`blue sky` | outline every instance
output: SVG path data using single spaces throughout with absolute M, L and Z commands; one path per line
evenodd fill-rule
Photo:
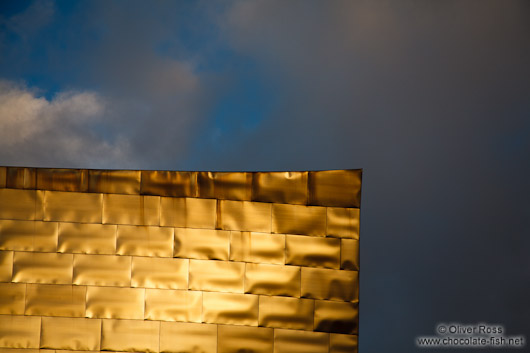
M 529 251 L 530 140 L 530 4 L 526 1 L 383 1 L 61 1 L 1 1 L 0 6 L 0 165 L 47 167 L 194 170 L 302 170 L 363 168 L 361 311 L 361 352 L 413 352 L 415 336 L 431 334 L 437 321 L 501 323 L 513 335 L 530 332 L 528 305 L 530 273 Z

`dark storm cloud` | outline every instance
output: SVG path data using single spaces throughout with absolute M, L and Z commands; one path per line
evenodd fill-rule
M 482 321 L 503 323 L 511 334 L 529 333 L 527 301 L 529 294 L 530 267 L 526 253 L 530 245 L 527 203 L 523 195 L 530 196 L 530 185 L 527 180 L 530 169 L 530 8 L 526 2 L 494 2 L 488 1 L 314 2 L 301 4 L 296 2 L 242 1 L 233 7 L 223 22 L 225 32 L 235 49 L 254 58 L 276 88 L 280 98 L 269 118 L 250 136 L 224 135 L 225 146 L 202 163 L 220 169 L 316 169 L 361 167 L 365 168 L 362 211 L 361 352 L 409 352 L 414 350 L 414 336 L 432 333 L 437 321 L 456 321 L 471 323 Z

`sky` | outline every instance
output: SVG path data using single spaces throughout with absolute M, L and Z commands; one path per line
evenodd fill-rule
M 360 352 L 423 352 L 415 346 L 415 337 L 434 335 L 437 323 L 504 324 L 506 336 L 530 335 L 530 55 L 530 2 L 517 0 L 419 1 L 262 1 L 25 1 L 0 1 L 0 165 L 42 167 L 226 171 L 271 171 L 363 168 L 361 219 Z

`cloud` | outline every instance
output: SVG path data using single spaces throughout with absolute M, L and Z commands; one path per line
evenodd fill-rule
M 6 19 L 0 19 L 0 25 L 4 25 L 6 29 L 16 34 L 25 40 L 34 35 L 38 31 L 49 24 L 53 19 L 55 12 L 55 3 L 51 0 L 45 0 L 41 1 L 34 1 L 22 12 L 14 15 Z
M 4 164 L 13 165 L 46 166 L 53 162 L 55 166 L 70 167 L 87 167 L 97 165 L 93 162 L 110 167 L 115 163 L 123 162 L 130 158 L 130 147 L 127 142 L 119 138 L 109 141 L 105 140 L 95 132 L 95 126 L 103 121 L 107 103 L 94 92 L 78 92 L 70 91 L 60 92 L 51 100 L 39 96 L 33 91 L 23 86 L 5 80 L 0 82 L 0 158 Z

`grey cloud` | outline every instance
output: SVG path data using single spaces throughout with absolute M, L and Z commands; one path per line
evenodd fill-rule
M 51 101 L 39 96 L 34 92 L 23 86 L 7 81 L 0 81 L 0 150 L 0 158 L 4 165 L 12 165 L 47 166 L 51 164 L 64 167 L 94 167 L 98 165 L 105 165 L 109 168 L 114 165 L 131 159 L 129 143 L 118 137 L 112 141 L 106 141 L 96 134 L 92 127 L 101 121 L 104 116 L 107 102 L 96 94 L 92 92 L 79 92 L 67 91 L 57 94 Z

